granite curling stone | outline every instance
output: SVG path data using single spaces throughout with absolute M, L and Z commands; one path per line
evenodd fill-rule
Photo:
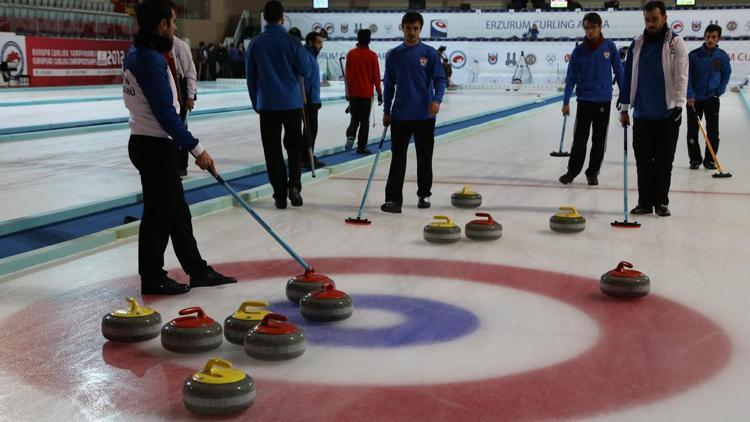
M 456 192 L 451 195 L 451 204 L 456 207 L 461 208 L 475 208 L 480 206 L 482 202 L 482 198 L 480 194 L 476 192 L 470 190 L 469 186 L 465 185 L 461 191 Z
M 241 411 L 250 407 L 254 402 L 256 395 L 256 386 L 253 378 L 244 372 L 233 368 L 231 363 L 223 359 L 211 358 L 202 370 L 187 378 L 183 385 L 183 403 L 188 410 L 203 415 L 223 415 Z
M 296 326 L 287 322 L 287 317 L 282 315 L 270 313 L 263 318 L 261 323 L 252 328 L 247 334 L 244 341 L 244 348 L 247 354 L 252 357 L 260 360 L 277 361 L 292 359 L 303 354 L 306 347 L 306 341 L 303 332 Z
M 304 274 L 298 275 L 289 279 L 286 285 L 286 296 L 293 303 L 298 304 L 302 297 L 311 291 L 320 290 L 325 283 L 329 282 L 333 283 L 333 280 L 326 276 L 325 275 L 316 273 L 314 269 L 311 268 L 306 270 Z
M 171 351 L 179 353 L 198 353 L 214 349 L 219 347 L 222 341 L 222 326 L 206 315 L 200 307 L 191 307 L 180 310 L 179 314 L 184 316 L 175 319 L 164 325 L 161 331 L 161 341 L 164 348 Z
M 476 213 L 476 217 L 484 217 L 484 219 L 473 220 L 465 225 L 465 234 L 468 238 L 476 240 L 494 240 L 499 239 L 502 235 L 502 225 L 493 219 L 493 217 L 488 213 Z
M 552 231 L 563 233 L 575 233 L 583 231 L 585 228 L 586 221 L 584 217 L 578 213 L 574 207 L 564 206 L 559 208 L 561 211 L 551 217 L 550 218 L 549 226 Z
M 600 288 L 603 293 L 611 297 L 627 299 L 639 298 L 647 295 L 650 290 L 650 281 L 649 277 L 639 271 L 631 269 L 634 265 L 625 261 L 621 261 L 616 268 L 602 275 L 600 279 Z
M 126 299 L 130 303 L 130 308 L 126 310 L 116 310 L 104 316 L 102 320 L 101 328 L 103 336 L 111 341 L 120 342 L 139 342 L 149 340 L 158 337 L 162 323 L 162 319 L 160 314 L 152 309 L 145 307 L 141 307 L 134 298 L 130 297 Z
M 437 221 L 425 226 L 423 230 L 423 236 L 426 241 L 433 243 L 452 243 L 460 240 L 461 234 L 460 227 L 453 223 L 449 217 L 445 216 L 434 216 L 433 218 L 437 220 L 443 220 L 441 221 Z
M 240 345 L 244 344 L 244 338 L 248 331 L 260 322 L 266 314 L 271 313 L 266 309 L 269 303 L 262 301 L 244 301 L 234 313 L 226 318 L 224 322 L 224 335 L 228 342 Z
M 352 299 L 344 292 L 336 289 L 332 283 L 327 283 L 323 285 L 322 290 L 313 291 L 305 295 L 300 302 L 300 312 L 303 317 L 309 320 L 316 321 L 337 321 L 349 318 L 353 312 L 353 308 Z

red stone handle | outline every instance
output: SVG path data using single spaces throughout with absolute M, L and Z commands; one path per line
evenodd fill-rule
M 495 222 L 493 218 L 489 213 L 479 212 L 474 214 L 476 215 L 474 216 L 487 218 L 488 222 L 489 223 L 493 223 Z
M 615 270 L 619 272 L 622 272 L 624 268 L 633 268 L 633 265 L 630 263 L 626 261 L 620 261 L 620 262 L 616 268 Z
M 205 313 L 202 309 L 201 307 L 191 307 L 183 309 L 179 311 L 179 315 L 189 315 L 195 313 L 197 314 L 195 318 L 201 318 L 205 317 Z
M 330 291 L 335 289 L 335 287 L 333 283 L 331 282 L 326 282 L 321 285 L 321 289 L 325 291 Z
M 280 326 L 279 322 L 284 322 L 289 321 L 287 317 L 283 315 L 272 313 L 268 313 L 270 314 L 265 315 L 263 319 L 259 325 L 265 326 L 278 327 Z

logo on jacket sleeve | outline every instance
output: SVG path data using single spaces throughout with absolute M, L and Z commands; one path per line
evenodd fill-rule
M 448 25 L 447 21 L 443 20 L 431 20 L 431 25 L 430 38 L 444 38 L 448 36 Z
M 456 50 L 451 53 L 449 57 L 449 62 L 450 60 L 451 66 L 455 69 L 459 69 L 465 66 L 467 61 L 465 53 L 461 51 Z
M 424 67 L 426 66 L 428 62 L 428 58 L 425 56 L 420 56 L 420 65 Z
M 610 59 L 611 55 L 610 51 L 606 50 L 608 51 L 604 51 L 603 54 L 605 59 Z
M 488 63 L 491 65 L 496 65 L 498 60 L 498 53 L 496 52 L 492 53 L 488 53 Z

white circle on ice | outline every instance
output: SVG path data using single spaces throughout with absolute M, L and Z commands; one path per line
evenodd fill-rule
M 480 322 L 479 328 L 469 334 L 450 341 L 430 344 L 389 348 L 367 348 L 318 345 L 310 339 L 305 354 L 291 361 L 269 362 L 254 360 L 246 355 L 242 347 L 226 342 L 213 352 L 190 356 L 178 355 L 164 350 L 155 342 L 144 343 L 141 347 L 153 354 L 189 367 L 201 368 L 210 355 L 222 357 L 258 379 L 272 379 L 287 382 L 359 385 L 412 385 L 472 381 L 516 374 L 556 364 L 575 357 L 594 345 L 598 336 L 598 329 L 595 323 L 581 311 L 553 299 L 502 286 L 447 279 L 409 276 L 405 277 L 376 274 L 337 275 L 329 274 L 337 283 L 337 288 L 347 292 L 354 299 L 354 314 L 350 320 L 334 323 L 341 327 L 370 329 L 399 324 L 403 316 L 390 312 L 367 309 L 357 310 L 356 294 L 390 295 L 434 300 L 455 305 L 475 314 Z M 265 300 L 270 303 L 287 301 L 282 284 L 274 279 L 192 291 L 189 298 L 171 297 L 160 301 L 159 307 L 165 321 L 172 320 L 180 308 L 201 304 L 208 315 L 221 322 L 243 300 Z

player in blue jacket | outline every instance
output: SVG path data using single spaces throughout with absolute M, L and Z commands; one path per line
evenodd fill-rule
M 731 74 L 730 57 L 718 45 L 721 38 L 722 27 L 711 23 L 704 32 L 704 44 L 689 53 L 689 75 L 687 97 L 688 105 L 694 107 L 699 119 L 705 115 L 706 121 L 706 129 L 715 154 L 718 154 L 719 140 L 719 126 L 720 96 L 723 95 L 729 82 Z M 698 122 L 694 112 L 689 109 L 688 116 L 687 142 L 691 169 L 698 169 L 701 163 L 708 169 L 717 169 L 707 147 L 703 158 L 701 154 L 698 133 Z
M 190 151 L 196 158 L 196 164 L 203 170 L 216 174 L 213 160 L 200 142 L 187 129 L 180 117 L 180 101 L 175 63 L 171 53 L 176 26 L 175 5 L 171 0 L 144 0 L 136 8 L 139 31 L 123 62 L 123 99 L 130 113 L 129 124 L 131 131 L 128 147 L 130 160 L 140 173 L 143 195 L 143 214 L 139 229 L 138 258 L 142 294 L 163 294 L 168 295 L 186 293 L 191 288 L 236 283 L 236 279 L 215 272 L 202 258 L 193 235 L 190 210 L 185 200 L 178 167 L 180 150 Z M 181 284 L 170 278 L 164 268 L 164 253 L 170 238 L 176 255 L 183 269 L 190 277 L 190 285 Z
M 303 206 L 303 201 L 301 194 L 301 157 L 306 148 L 302 132 L 302 101 L 299 77 L 306 78 L 311 70 L 308 56 L 300 42 L 289 35 L 282 25 L 284 21 L 284 7 L 279 1 L 273 0 L 265 4 L 263 15 L 266 22 L 263 32 L 250 42 L 246 55 L 246 76 L 249 95 L 254 109 L 259 114 L 261 137 L 269 180 L 273 188 L 276 209 L 284 209 L 287 205 L 287 194 L 292 206 Z M 282 126 L 284 131 L 283 144 L 287 152 L 289 169 L 288 175 L 282 151 Z
M 311 68 L 309 73 L 304 81 L 306 93 L 307 104 L 306 108 L 307 118 L 307 124 L 310 126 L 305 128 L 303 132 L 305 142 L 307 142 L 308 136 L 308 132 L 312 148 L 314 148 L 318 130 L 318 113 L 322 106 L 320 94 L 320 71 L 318 61 L 318 56 L 323 47 L 323 39 L 319 32 L 311 32 L 306 35 L 305 42 L 305 50 L 308 55 Z M 303 168 L 311 168 L 309 154 L 303 153 L 301 159 Z M 315 168 L 322 168 L 326 164 L 315 156 L 313 156 Z
M 444 71 L 440 57 L 435 49 L 420 42 L 419 35 L 424 23 L 422 16 L 416 12 L 407 12 L 402 19 L 402 30 L 404 34 L 404 43 L 390 50 L 386 58 L 384 81 L 384 108 L 383 123 L 385 127 L 391 125 L 392 157 L 385 193 L 385 202 L 381 207 L 382 211 L 390 213 L 400 213 L 403 200 L 403 186 L 406 168 L 407 152 L 410 138 L 414 135 L 417 160 L 418 208 L 429 208 L 432 182 L 432 158 L 434 143 L 435 118 L 439 111 L 446 86 Z
M 602 18 L 596 13 L 587 13 L 583 19 L 585 37 L 583 42 L 574 49 L 568 66 L 562 113 L 567 116 L 571 113 L 569 103 L 574 87 L 576 88 L 577 108 L 574 136 L 567 172 L 558 179 L 562 184 L 570 184 L 581 171 L 584 163 L 590 130 L 593 126 L 592 145 L 589 161 L 589 166 L 585 173 L 589 185 L 598 185 L 598 176 L 606 147 L 606 141 L 610 115 L 612 95 L 612 72 L 619 87 L 622 86 L 623 69 L 618 50 L 614 42 L 603 37 L 602 32 Z

